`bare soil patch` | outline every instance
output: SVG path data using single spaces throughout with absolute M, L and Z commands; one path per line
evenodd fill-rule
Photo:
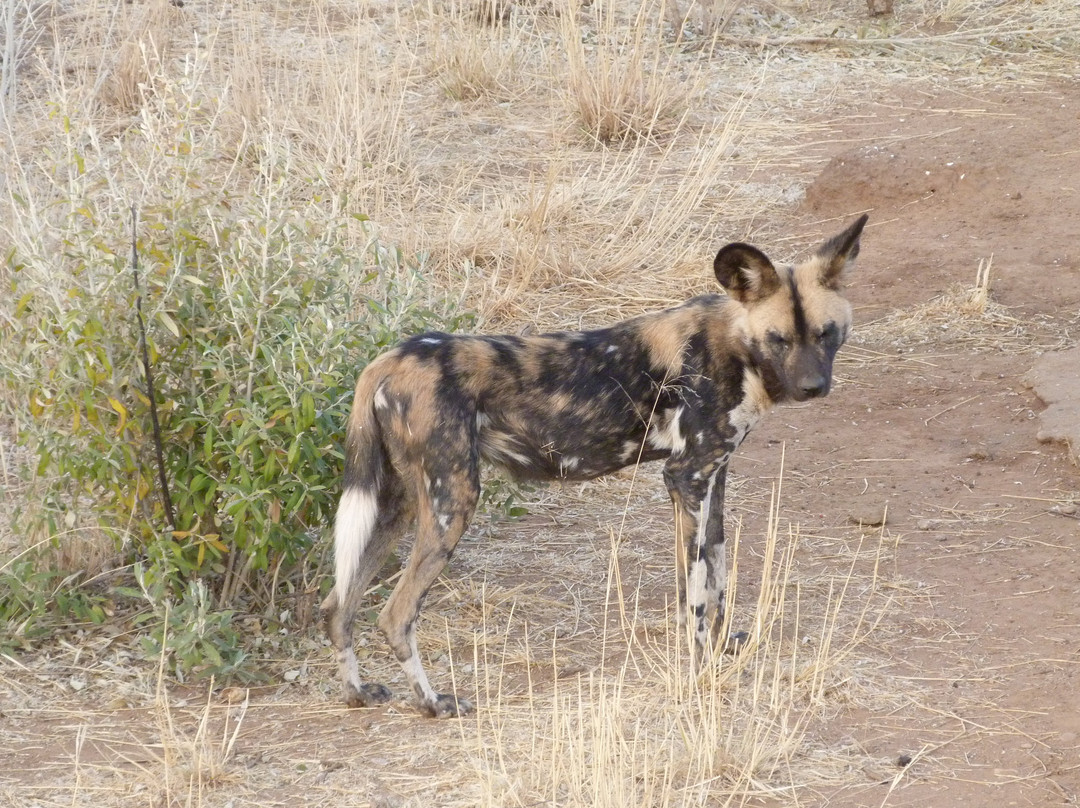
M 1080 657 L 1076 632 L 1080 590 L 1075 546 L 1080 533 L 1075 508 L 1078 475 L 1064 447 L 1037 441 L 1041 403 L 1024 381 L 1039 353 L 1075 344 L 1080 308 L 1080 259 L 1074 238 L 1080 156 L 1068 131 L 1076 128 L 1080 98 L 1074 85 L 979 95 L 944 92 L 899 95 L 859 110 L 864 122 L 837 134 L 858 144 L 836 150 L 807 192 L 804 214 L 874 208 L 866 261 L 853 280 L 853 296 L 865 319 L 888 318 L 865 326 L 845 372 L 849 382 L 798 429 L 795 466 L 814 484 L 803 502 L 826 511 L 833 525 L 865 505 L 888 506 L 887 530 L 897 540 L 896 573 L 911 586 L 910 599 L 889 618 L 897 633 L 881 647 L 901 674 L 927 689 L 890 715 L 855 715 L 859 728 L 835 722 L 879 755 L 915 756 L 909 781 L 882 805 L 1041 805 L 1072 804 L 1080 788 L 1076 702 Z M 991 261 L 990 298 L 1005 308 L 966 313 L 962 304 L 974 285 L 978 264 Z M 829 804 L 879 804 L 869 793 L 831 798 Z M 799 502 L 788 486 L 787 504 Z

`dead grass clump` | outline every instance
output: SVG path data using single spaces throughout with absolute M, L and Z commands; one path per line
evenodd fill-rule
M 711 270 L 712 251 L 723 237 L 715 232 L 719 211 L 731 203 L 734 184 L 725 181 L 733 154 L 745 135 L 744 117 L 753 97 L 734 98 L 728 113 L 716 124 L 695 133 L 686 132 L 660 152 L 644 149 L 605 150 L 601 163 L 591 166 L 573 151 L 553 157 L 544 173 L 530 176 L 525 187 L 513 193 L 484 195 L 474 205 L 455 209 L 443 232 L 433 238 L 433 265 L 448 268 L 448 278 L 482 314 L 487 328 L 500 328 L 505 323 L 531 323 L 540 328 L 593 328 L 616 319 L 680 303 L 692 294 L 717 290 Z
M 453 16 L 448 19 L 441 17 L 439 27 L 432 34 L 425 53 L 429 61 L 431 73 L 451 99 L 458 101 L 475 101 L 479 99 L 505 100 L 513 96 L 515 86 L 521 76 L 524 59 L 520 30 L 499 20 L 492 26 L 481 26 L 475 18 Z
M 561 187 L 549 177 L 523 193 L 486 201 L 480 210 L 463 210 L 450 225 L 446 238 L 447 253 L 440 259 L 459 272 L 465 292 L 484 313 L 489 323 L 529 320 L 529 315 L 519 305 L 532 289 L 556 287 L 573 270 L 566 264 L 568 251 L 561 251 L 554 234 L 563 230 L 557 223 L 559 219 L 576 218 L 577 201 L 573 189 Z
M 165 691 L 160 690 L 156 702 L 154 711 L 160 739 L 160 747 L 155 756 L 158 770 L 145 770 L 153 786 L 159 788 L 165 805 L 192 806 L 203 805 L 206 792 L 232 782 L 230 761 L 243 724 L 248 704 L 246 697 L 235 710 L 230 707 L 219 727 L 214 717 L 215 711 L 209 697 L 195 727 L 182 727 L 174 714 Z
M 143 745 L 141 760 L 129 760 L 139 772 L 154 803 L 179 808 L 194 808 L 205 805 L 206 793 L 235 781 L 230 764 L 239 738 L 249 704 L 248 694 L 244 693 L 229 702 L 222 719 L 217 715 L 222 711 L 213 704 L 213 686 L 207 689 L 206 703 L 193 724 L 175 713 L 165 681 L 165 655 L 159 661 L 156 692 L 152 712 L 158 743 Z
M 569 664 L 553 637 L 546 648 L 527 649 L 534 660 L 550 658 L 546 677 L 537 662 L 522 687 L 528 698 L 511 695 L 501 674 L 479 679 L 476 694 L 481 705 L 471 742 L 483 785 L 481 806 L 522 806 L 542 803 L 575 806 L 724 804 L 793 793 L 796 787 L 843 782 L 855 750 L 808 748 L 817 719 L 844 704 L 873 701 L 879 693 L 859 683 L 850 663 L 889 605 L 871 594 L 875 588 L 852 569 L 837 578 L 823 613 L 804 599 L 793 570 L 799 533 L 780 531 L 774 495 L 762 562 L 764 572 L 750 626 L 752 640 L 739 656 L 713 659 L 696 679 L 687 676 L 689 637 L 659 626 L 619 572 L 620 543 L 613 538 L 605 600 L 587 608 L 602 615 L 597 658 L 585 668 Z M 498 671 L 497 646 L 489 643 L 479 654 L 477 669 Z M 876 581 L 880 542 L 870 575 Z
M 261 55 L 257 52 L 248 52 L 242 50 L 235 55 L 226 97 L 223 101 L 221 111 L 221 141 L 225 153 L 240 157 L 251 156 L 254 152 L 248 151 L 264 133 L 267 121 L 268 105 L 264 87 L 266 67 Z
M 115 61 L 108 70 L 107 77 L 101 86 L 101 97 L 104 102 L 126 113 L 133 113 L 142 106 L 148 97 L 156 92 L 173 50 L 173 29 L 180 21 L 181 12 L 168 0 L 154 0 L 143 7 L 135 7 L 127 21 L 130 32 L 123 37 L 116 54 Z
M 667 0 L 665 7 L 667 19 L 675 31 L 681 31 L 688 22 L 695 26 L 706 37 L 715 37 L 723 34 L 744 2 L 744 0 L 690 0 L 684 5 L 678 0 Z
M 992 257 L 978 264 L 974 286 L 958 287 L 914 309 L 901 311 L 861 327 L 856 331 L 858 340 L 865 343 L 894 345 L 909 350 L 926 344 L 957 346 L 972 350 L 1023 352 L 1046 348 L 1046 335 L 1039 323 L 1019 319 L 1010 314 L 1008 309 L 991 298 L 991 273 L 993 261 Z
M 42 545 L 39 561 L 41 568 L 76 573 L 85 578 L 93 578 L 117 567 L 122 562 L 123 554 L 117 549 L 117 539 L 102 530 L 94 528 L 64 530 L 55 540 Z
M 586 12 L 568 11 L 561 16 L 563 41 L 567 52 L 566 103 L 583 131 L 600 144 L 656 140 L 677 130 L 687 112 L 687 102 L 693 81 L 678 75 L 674 53 L 666 52 L 658 33 L 660 26 L 653 8 L 647 3 L 641 4 L 632 20 L 622 20 L 611 2 L 597 2 Z

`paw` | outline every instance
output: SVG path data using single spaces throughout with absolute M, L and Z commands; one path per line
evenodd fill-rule
M 391 693 L 389 689 L 379 683 L 363 683 L 358 688 L 354 685 L 346 684 L 344 698 L 346 705 L 351 708 L 368 707 L 387 702 L 391 697 Z
M 451 694 L 437 694 L 435 701 L 424 701 L 421 706 L 431 717 L 440 718 L 462 717 L 474 712 L 474 706 L 470 701 L 458 698 Z
M 732 655 L 740 653 L 749 641 L 750 637 L 749 633 L 745 631 L 737 631 L 730 634 L 724 644 L 722 650 L 723 653 Z

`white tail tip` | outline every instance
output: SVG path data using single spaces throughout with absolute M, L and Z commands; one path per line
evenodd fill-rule
M 361 488 L 351 488 L 344 491 L 341 497 L 335 519 L 335 589 L 339 605 L 343 604 L 346 596 L 354 581 L 361 557 L 372 532 L 377 514 L 377 501 L 374 493 Z

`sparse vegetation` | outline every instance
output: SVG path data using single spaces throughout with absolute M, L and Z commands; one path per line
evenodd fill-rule
M 475 719 L 416 730 L 396 713 L 326 714 L 337 685 L 314 621 L 339 473 L 341 428 L 355 374 L 366 360 L 404 334 L 429 327 L 539 330 L 605 323 L 712 288 L 707 261 L 720 240 L 777 238 L 776 221 L 819 167 L 823 113 L 913 84 L 1075 75 L 1080 13 L 1074 0 L 896 2 L 894 14 L 868 18 L 861 2 L 593 2 L 441 3 L 269 2 L 0 0 L 0 638 L 0 685 L 13 738 L 36 740 L 22 716 L 53 720 L 66 769 L 34 793 L 41 804 L 258 805 L 291 797 L 337 805 L 659 805 L 791 803 L 826 789 L 896 776 L 866 749 L 817 728 L 843 709 L 890 711 L 899 698 L 869 630 L 914 587 L 883 572 L 896 550 L 882 534 L 859 546 L 850 526 L 800 533 L 781 509 L 773 515 L 765 559 L 742 550 L 744 596 L 732 611 L 756 627 L 754 648 L 692 682 L 665 597 L 673 591 L 667 502 L 651 483 L 619 477 L 562 492 L 526 491 L 496 480 L 484 496 L 491 513 L 522 518 L 526 493 L 535 518 L 496 526 L 497 540 L 465 548 L 432 597 L 420 644 L 456 657 L 434 674 L 462 676 L 482 707 Z M 133 313 L 130 207 L 138 208 L 137 253 L 176 525 L 164 520 Z M 966 347 L 1016 325 L 990 298 L 982 275 L 974 292 L 947 296 L 916 313 L 921 327 L 962 331 Z M 228 678 L 271 686 L 240 702 L 190 688 Z M 768 491 L 732 483 L 734 512 L 768 512 Z M 341 727 L 363 726 L 363 767 L 355 763 Z M 112 723 L 96 727 L 96 757 L 83 754 L 88 729 L 105 714 Z M 841 562 L 839 573 L 800 562 L 800 553 Z M 886 317 L 874 325 L 884 342 L 904 323 Z M 372 675 L 394 684 L 392 665 Z
M 113 567 L 145 558 L 148 596 L 159 611 L 165 598 L 175 594 L 174 619 L 206 625 L 210 600 L 220 609 L 272 610 L 282 597 L 309 617 L 318 592 L 317 567 L 310 564 L 316 540 L 330 519 L 342 460 L 336 437 L 347 415 L 357 368 L 404 335 L 436 327 L 452 330 L 464 319 L 439 302 L 434 310 L 418 296 L 420 267 L 374 238 L 353 253 L 346 248 L 345 225 L 276 208 L 282 182 L 266 186 L 253 203 L 208 193 L 143 210 L 142 237 L 135 247 L 145 271 L 148 336 L 170 513 L 164 506 L 149 416 L 149 392 L 139 359 L 139 334 L 132 313 L 137 295 L 123 248 L 123 222 L 96 215 L 90 200 L 59 222 L 54 238 L 65 246 L 61 265 L 43 253 L 14 250 L 8 260 L 16 306 L 5 335 L 4 358 L 21 441 L 34 455 L 33 497 L 21 510 L 18 523 L 28 536 L 76 543 L 66 551 L 74 583 L 96 573 L 78 553 L 78 536 L 97 532 L 113 543 Z M 177 656 L 177 670 L 200 667 L 199 647 L 211 657 L 206 668 L 221 677 L 226 670 L 209 640 Z M 235 636 L 221 641 L 234 648 Z
M 91 123 L 57 111 L 48 124 L 64 135 L 60 163 L 28 166 L 12 179 L 46 198 L 10 197 L 11 243 L 4 270 L 14 304 L 1 324 L 5 402 L 18 442 L 30 452 L 26 495 L 16 509 L 16 528 L 38 546 L 11 569 L 36 582 L 33 593 L 18 579 L 0 602 L 8 617 L 5 643 L 28 641 L 48 630 L 37 619 L 103 621 L 99 600 L 110 569 L 145 563 L 143 589 L 158 616 L 171 598 L 174 621 L 199 623 L 201 640 L 175 656 L 176 671 L 234 672 L 242 656 L 229 624 L 234 609 L 292 613 L 294 625 L 310 625 L 321 579 L 315 545 L 330 517 L 342 461 L 338 441 L 358 368 L 404 335 L 433 328 L 452 330 L 472 321 L 425 281 L 422 261 L 380 241 L 367 215 L 349 209 L 347 200 L 316 191 L 319 178 L 301 175 L 284 147 L 258 151 L 256 171 L 235 187 L 218 184 L 216 155 L 206 152 L 221 134 L 200 86 L 164 74 L 153 61 L 154 95 L 148 106 L 169 98 L 146 122 L 118 136 L 114 149 L 100 150 Z M 148 414 L 151 393 L 141 362 L 135 307 L 143 310 L 161 435 L 156 436 Z M 130 175 L 138 154 L 147 159 L 154 178 Z M 170 509 L 166 509 L 155 451 L 159 438 Z M 125 213 L 124 201 L 140 200 L 137 224 Z M 62 174 L 65 182 L 37 187 L 45 174 Z M 234 663 L 221 662 L 217 650 L 234 650 Z M 299 185 L 310 189 L 303 201 L 292 195 Z

